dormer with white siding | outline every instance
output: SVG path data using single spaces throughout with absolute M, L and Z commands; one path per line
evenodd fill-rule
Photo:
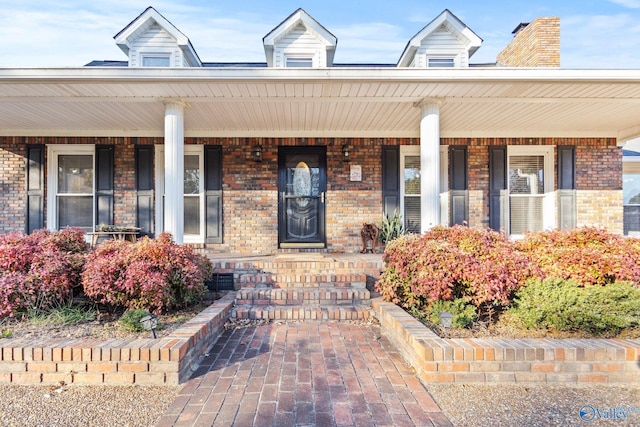
M 114 36 L 116 43 L 129 58 L 129 67 L 201 67 L 202 64 L 189 39 L 172 24 L 153 8 L 149 7 L 126 27 Z
M 397 67 L 434 68 L 460 68 L 469 66 L 469 59 L 481 45 L 482 39 L 478 36 L 446 8 L 441 14 L 427 25 L 410 40 L 397 63 Z
M 303 67 L 314 68 L 333 67 L 333 60 L 338 39 L 302 9 L 298 9 L 263 38 L 264 48 L 268 67 L 283 68 L 298 68 Z

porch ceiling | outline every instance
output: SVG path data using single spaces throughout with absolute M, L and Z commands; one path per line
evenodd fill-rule
M 632 70 L 504 69 L 500 68 L 445 70 L 378 68 L 293 70 L 273 69 L 160 69 L 98 68 L 89 67 L 78 69 L 0 69 L 0 134 L 18 136 L 162 136 L 164 127 L 164 103 L 169 100 L 185 101 L 185 136 L 270 136 L 316 136 L 419 137 L 420 105 L 424 100 L 435 100 L 441 104 L 441 137 L 519 137 L 566 136 L 617 137 L 622 141 L 640 135 L 640 72 Z

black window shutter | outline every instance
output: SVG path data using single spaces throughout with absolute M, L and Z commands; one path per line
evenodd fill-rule
M 502 229 L 506 230 L 505 223 L 508 217 L 506 210 L 508 206 L 507 185 L 507 146 L 491 146 L 489 150 L 489 220 L 490 228 L 498 231 Z
M 96 145 L 95 149 L 96 161 L 96 181 L 95 185 L 96 209 L 96 220 L 95 224 L 113 224 L 114 200 L 114 145 Z
M 44 153 L 45 147 L 41 144 L 35 145 L 27 145 L 26 150 L 26 191 L 27 195 L 26 206 L 26 213 L 25 232 L 28 234 L 36 230 L 44 227 Z
M 382 147 L 382 187 L 383 213 L 385 216 L 392 217 L 395 211 L 400 211 L 400 151 L 398 146 L 390 146 L 386 145 Z
M 140 228 L 140 235 L 153 237 L 154 205 L 154 184 L 153 171 L 154 147 L 150 145 L 136 145 L 135 152 L 135 169 L 136 191 L 136 226 Z
M 450 225 L 460 224 L 468 224 L 468 155 L 466 146 L 449 146 L 449 153 L 450 207 Z
M 576 151 L 575 146 L 558 146 L 558 206 L 559 228 L 568 230 L 576 228 Z
M 205 202 L 206 228 L 205 243 L 222 243 L 222 165 L 222 146 L 218 145 L 207 145 L 204 147 L 205 185 Z

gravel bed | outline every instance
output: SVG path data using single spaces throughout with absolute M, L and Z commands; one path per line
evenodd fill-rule
M 91 386 L 0 386 L 0 426 L 63 426 L 67 427 L 84 426 L 100 427 L 133 426 L 153 426 L 165 411 L 177 395 L 181 387 Z
M 455 426 L 583 426 L 587 425 L 600 426 L 604 425 L 619 426 L 640 426 L 640 385 L 629 385 L 619 386 L 602 384 L 579 386 L 494 384 L 486 385 L 467 385 L 431 384 L 427 388 L 445 414 Z M 597 416 L 591 408 L 600 410 L 602 419 Z M 620 418 L 603 418 L 608 415 L 610 417 L 618 414 Z M 582 409 L 584 419 L 579 415 Z M 623 408 L 627 417 L 622 416 Z

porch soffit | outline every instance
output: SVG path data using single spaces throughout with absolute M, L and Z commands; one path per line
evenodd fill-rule
M 163 99 L 181 99 L 190 105 L 185 111 L 185 136 L 378 136 L 419 137 L 420 109 L 413 106 L 426 98 L 440 99 L 441 137 L 560 136 L 605 136 L 627 139 L 640 133 L 640 79 L 636 70 L 578 70 L 480 69 L 431 72 L 400 69 L 309 70 L 284 73 L 280 70 L 174 70 L 84 69 L 0 70 L 0 133 L 4 135 L 162 136 L 164 119 Z

